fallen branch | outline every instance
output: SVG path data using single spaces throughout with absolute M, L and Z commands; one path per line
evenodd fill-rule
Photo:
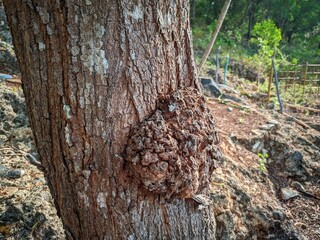
M 297 119 L 297 118 L 294 117 L 288 114 L 283 112 L 282 114 L 293 119 L 296 123 L 303 127 L 307 129 L 312 129 L 312 128 L 302 121 Z
M 43 172 L 44 171 L 44 167 L 42 165 L 40 161 L 36 160 L 34 156 L 32 154 L 28 153 L 25 155 L 25 159 L 31 164 L 35 165 L 39 170 Z
M 300 190 L 297 191 L 299 192 L 303 195 L 307 197 L 315 199 L 320 201 L 320 198 L 310 193 Z
M 223 104 L 227 104 L 226 105 L 240 109 L 247 109 L 251 110 L 251 107 L 249 106 L 242 105 L 235 101 L 231 99 L 224 99 L 211 97 L 210 99 L 209 97 L 209 100 L 218 102 Z
M 0 151 L 12 151 L 12 148 L 6 147 L 2 147 L 1 146 Z
M 318 109 L 307 107 L 293 105 L 288 103 L 284 103 L 284 105 L 290 108 L 293 108 L 305 111 L 315 112 L 316 113 L 320 113 L 320 109 Z
M 215 128 L 217 129 L 215 130 L 219 133 L 224 134 L 222 135 L 227 135 L 227 136 L 230 134 L 220 129 Z
M 266 118 L 266 115 L 262 113 L 261 114 L 258 110 L 251 106 L 248 106 L 242 105 L 235 101 L 231 99 L 225 99 L 221 100 L 220 98 L 210 98 L 208 99 L 214 101 L 214 100 L 221 103 L 222 100 L 223 102 L 223 103 L 229 106 L 237 108 L 241 110 L 244 109 L 246 109 L 256 113 L 264 118 Z M 233 103 L 230 103 L 231 102 Z

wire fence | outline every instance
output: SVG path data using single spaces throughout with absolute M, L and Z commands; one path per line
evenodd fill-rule
M 311 95 L 316 97 L 320 97 L 320 64 L 313 64 L 305 63 L 307 64 L 295 65 L 281 65 L 279 68 L 279 80 L 282 84 L 281 85 L 282 90 L 285 94 L 288 91 L 293 91 L 293 95 L 300 93 L 304 96 L 307 95 Z

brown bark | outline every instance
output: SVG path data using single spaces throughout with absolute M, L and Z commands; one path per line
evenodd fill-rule
M 21 71 L 24 91 L 31 124 L 39 153 L 58 212 L 62 219 L 68 239 L 213 239 L 215 231 L 214 218 L 209 206 L 199 211 L 197 202 L 189 198 L 193 195 L 206 192 L 209 179 L 213 168 L 212 161 L 217 157 L 218 150 L 209 150 L 207 159 L 203 159 L 197 163 L 192 154 L 188 155 L 188 162 L 181 159 L 188 176 L 192 176 L 192 190 L 186 195 L 179 194 L 187 189 L 188 181 L 181 176 L 184 172 L 174 165 L 170 171 L 159 172 L 157 179 L 171 173 L 182 183 L 177 191 L 153 192 L 134 170 L 132 159 L 126 156 L 131 153 L 126 147 L 133 129 L 151 116 L 161 104 L 158 100 L 169 101 L 167 96 L 179 89 L 198 88 L 192 50 L 192 43 L 189 19 L 188 1 L 156 1 L 148 3 L 138 0 L 134 1 L 124 0 L 113 1 L 31 0 L 27 1 L 5 0 L 4 3 Z M 215 138 L 214 126 L 211 121 L 211 131 L 202 132 L 197 151 L 203 151 Z M 151 173 L 157 172 L 157 166 L 150 165 Z M 208 114 L 205 105 L 199 114 Z M 182 137 L 183 142 L 193 131 L 189 129 L 188 135 Z M 200 100 L 196 90 L 192 96 Z M 203 124 L 209 124 L 208 120 L 204 120 Z M 196 179 L 200 184 L 193 184 Z M 203 100 L 199 104 L 203 106 Z

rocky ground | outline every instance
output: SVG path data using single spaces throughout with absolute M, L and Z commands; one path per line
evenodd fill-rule
M 245 89 L 246 97 L 231 93 L 235 98 L 242 101 L 239 103 L 222 99 L 209 98 L 208 102 L 216 119 L 221 138 L 221 148 L 225 156 L 225 160 L 221 165 L 215 176 L 213 184 L 212 197 L 216 203 L 216 216 L 219 236 L 223 236 L 222 239 L 320 239 L 320 135 L 319 131 L 320 121 L 319 112 L 301 116 L 301 112 L 293 112 L 287 109 L 284 115 L 273 109 L 269 110 L 265 109 L 266 103 L 255 97 L 257 95 L 254 84 L 248 84 L 238 79 L 233 84 L 232 89 Z M 304 119 L 303 123 L 298 119 Z
M 28 125 L 28 120 L 21 88 L 16 85 L 7 84 L 3 82 L 0 86 L 0 239 L 64 239 L 64 236 L 61 223 L 54 208 L 52 198 L 43 174 L 35 165 L 41 166 L 37 159 L 37 155 L 32 138 L 32 133 Z
M 217 236 L 222 239 L 320 239 L 320 133 L 316 130 L 320 124 L 319 113 L 310 113 L 306 115 L 300 112 L 287 112 L 286 116 L 274 109 L 268 110 L 261 108 L 262 102 L 251 96 L 256 94 L 248 84 L 238 79 L 229 89 L 225 90 L 225 98 L 208 97 L 207 102 L 215 117 L 221 142 L 220 147 L 224 155 L 224 159 L 215 173 L 211 186 L 211 197 L 215 213 L 217 225 Z M 29 128 L 22 92 L 17 84 L 7 83 L 3 81 L 0 88 L 0 239 L 64 239 L 61 222 L 57 216 L 46 181 L 42 173 L 35 165 L 40 166 L 32 139 L 32 134 Z M 245 97 L 235 91 L 240 87 L 248 89 Z

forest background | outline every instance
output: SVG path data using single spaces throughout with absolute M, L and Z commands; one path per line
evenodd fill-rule
M 231 58 L 247 62 L 253 64 L 262 62 L 262 70 L 267 70 L 270 63 L 274 47 L 277 49 L 277 58 L 279 62 L 290 64 L 320 63 L 320 0 L 238 0 L 232 1 L 229 9 L 218 36 L 208 62 L 214 64 L 215 54 L 216 50 L 220 45 L 222 60 L 227 54 Z M 190 0 L 190 16 L 192 27 L 194 42 L 194 46 L 197 63 L 199 63 L 203 52 L 209 42 L 212 33 L 216 25 L 218 17 L 225 1 L 223 0 Z

